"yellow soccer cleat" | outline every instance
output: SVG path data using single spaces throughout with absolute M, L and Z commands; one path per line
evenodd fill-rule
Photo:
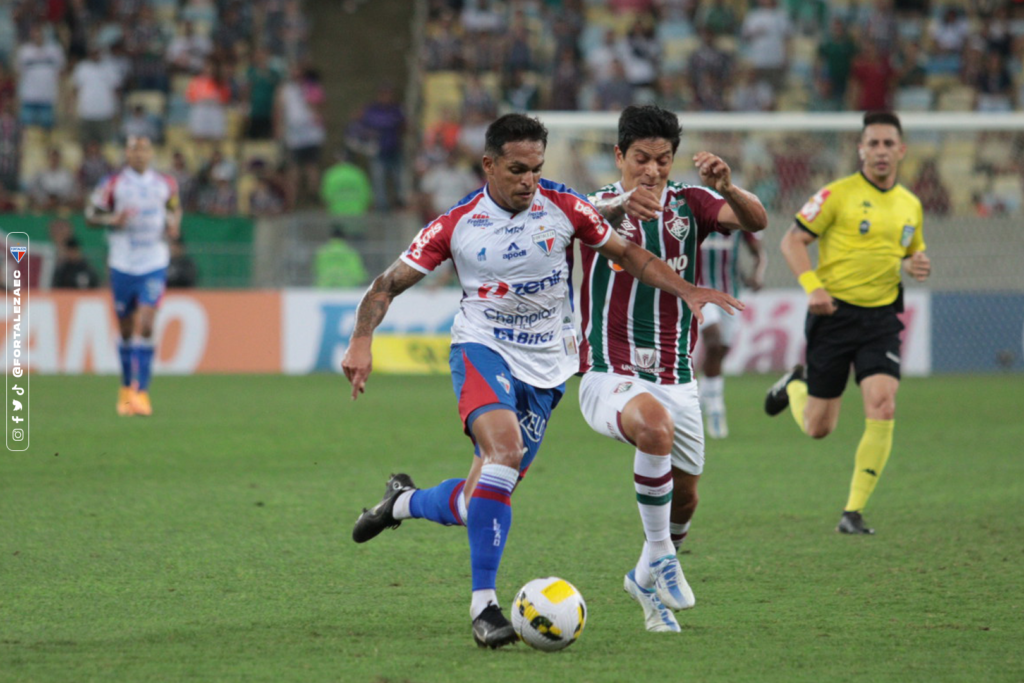
M 132 404 L 136 393 L 132 387 L 121 386 L 119 391 L 119 395 L 116 407 L 118 416 L 132 416 L 134 413 Z
M 131 403 L 133 414 L 139 416 L 151 416 L 153 412 L 148 392 L 144 391 L 139 391 L 135 393 Z

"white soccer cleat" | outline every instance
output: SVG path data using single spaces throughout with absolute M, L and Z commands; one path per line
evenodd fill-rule
M 726 419 L 725 410 L 719 411 L 707 411 L 706 435 L 710 438 L 717 439 L 722 439 L 728 437 L 728 428 Z
M 695 607 L 695 598 L 693 592 L 686 580 L 679 562 L 676 556 L 672 554 L 663 556 L 650 564 L 650 571 L 655 580 L 655 591 L 663 604 L 671 610 L 678 611 Z
M 644 612 L 646 629 L 651 632 L 680 632 L 681 628 L 671 611 L 662 603 L 654 589 L 645 589 L 639 586 L 635 579 L 635 569 L 624 576 L 624 589 L 634 600 L 640 604 Z

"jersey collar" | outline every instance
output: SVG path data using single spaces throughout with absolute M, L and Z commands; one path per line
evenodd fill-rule
M 484 203 L 487 209 L 491 211 L 501 218 L 510 219 L 527 212 L 531 209 L 529 208 L 517 213 L 513 213 L 502 207 L 493 199 L 490 193 L 488 182 L 483 189 Z M 537 191 L 531 199 L 530 207 L 536 201 L 539 190 L 539 186 Z
M 899 184 L 898 182 L 894 183 L 893 186 L 887 189 L 883 189 L 868 178 L 861 168 L 859 173 L 863 180 L 878 191 L 882 193 L 886 193 L 891 191 L 896 188 Z

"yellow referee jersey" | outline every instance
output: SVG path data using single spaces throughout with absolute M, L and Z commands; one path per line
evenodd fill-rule
M 922 230 L 923 217 L 921 203 L 915 195 L 899 184 L 888 190 L 881 190 L 859 172 L 829 184 L 815 194 L 796 215 L 797 224 L 819 237 L 819 257 L 816 272 L 829 294 L 838 299 L 858 306 L 877 307 L 888 305 L 897 299 L 903 258 L 925 248 Z

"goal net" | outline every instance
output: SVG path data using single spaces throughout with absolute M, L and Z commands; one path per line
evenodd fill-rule
M 1024 234 L 1024 114 L 909 113 L 901 116 L 908 150 L 899 172 L 901 183 L 919 195 L 925 208 L 924 234 L 933 266 L 933 276 L 922 285 L 905 278 L 907 307 L 903 365 L 905 373 L 1024 371 Z M 802 358 L 805 300 L 779 251 L 779 242 L 803 203 L 821 186 L 858 170 L 856 146 L 863 117 L 859 114 L 754 114 L 718 113 L 679 116 L 684 132 L 672 177 L 682 183 L 700 183 L 690 157 L 703 149 L 719 155 L 731 165 L 735 183 L 756 193 L 769 211 L 769 227 L 764 236 L 769 258 L 765 290 L 743 296 L 748 306 L 726 365 L 726 373 L 777 372 Z M 586 192 L 618 179 L 613 150 L 617 129 L 617 113 L 540 112 L 539 116 L 550 131 L 544 176 Z

